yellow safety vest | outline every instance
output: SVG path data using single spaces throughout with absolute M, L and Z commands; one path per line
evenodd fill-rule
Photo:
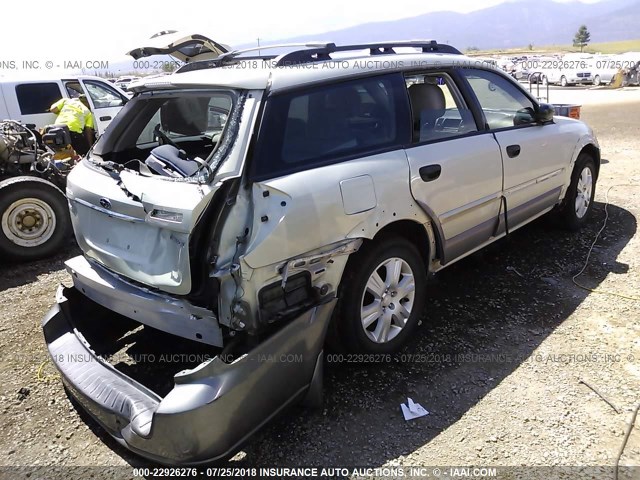
M 90 110 L 78 99 L 71 99 L 63 98 L 52 105 L 50 109 L 60 109 L 55 124 L 64 124 L 68 126 L 69 130 L 78 133 L 83 133 L 85 127 L 94 128 L 94 120 Z

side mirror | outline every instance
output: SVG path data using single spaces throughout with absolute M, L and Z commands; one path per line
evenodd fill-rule
M 535 115 L 536 122 L 541 123 L 547 123 L 552 121 L 555 113 L 554 105 L 543 103 L 539 105 L 539 108 Z
M 514 118 L 513 122 L 515 126 L 531 124 L 537 122 L 536 115 L 534 109 L 530 107 L 526 107 L 517 111 Z

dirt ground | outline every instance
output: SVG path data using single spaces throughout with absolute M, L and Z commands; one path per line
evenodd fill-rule
M 604 477 L 596 466 L 613 466 L 634 408 L 640 401 L 640 240 L 636 234 L 640 203 L 640 90 L 611 92 L 603 102 L 584 102 L 583 117 L 594 129 L 601 143 L 603 159 L 592 223 L 580 233 L 571 234 L 555 228 L 545 218 L 512 234 L 509 238 L 445 270 L 434 278 L 427 293 L 429 300 L 419 332 L 395 362 L 371 364 L 325 362 L 325 405 L 319 410 L 294 407 L 264 429 L 228 464 L 234 466 L 354 465 L 371 467 L 392 466 L 523 466 L 531 478 L 554 478 L 542 466 L 585 467 L 579 471 L 567 470 L 565 478 L 613 478 L 610 468 Z M 52 366 L 48 362 L 39 322 L 53 301 L 54 292 L 59 282 L 69 282 L 62 265 L 69 252 L 51 260 L 19 266 L 0 266 L 0 478 L 17 478 L 15 466 L 127 466 L 97 473 L 95 478 L 130 478 L 130 466 L 143 463 L 104 434 L 95 423 L 80 416 L 67 399 Z M 622 456 L 621 466 L 640 466 L 640 417 Z M 572 276 L 582 268 L 591 244 L 604 220 L 608 192 L 608 223 L 595 246 L 587 270 L 578 280 L 597 292 L 583 290 L 572 283 Z M 405 422 L 399 406 L 408 396 L 429 410 L 429 416 Z M 639 468 L 622 471 L 619 478 L 640 478 Z M 619 414 L 583 383 L 593 386 L 619 410 Z M 502 478 L 525 478 L 514 470 L 504 470 Z M 67 471 L 66 478 L 91 477 Z M 552 101 L 561 102 L 560 93 L 554 91 Z

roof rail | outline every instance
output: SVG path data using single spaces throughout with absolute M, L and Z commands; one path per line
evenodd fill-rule
M 179 68 L 175 73 L 182 73 L 192 71 L 221 67 L 232 62 L 236 57 L 227 57 L 223 58 L 219 57 L 215 59 L 208 60 L 204 60 L 188 63 Z M 266 56 L 250 56 L 242 57 L 242 61 L 250 61 L 254 60 L 259 61 L 268 61 L 273 60 L 278 57 L 275 55 L 268 55 Z
M 446 44 L 440 44 L 433 40 L 413 40 L 411 41 L 394 41 L 363 44 L 344 45 L 336 46 L 335 43 L 330 43 L 320 46 L 314 47 L 308 44 L 309 48 L 302 50 L 297 50 L 283 55 L 278 58 L 275 66 L 286 66 L 325 60 L 331 60 L 331 53 L 362 50 L 369 50 L 371 55 L 392 54 L 396 53 L 394 49 L 404 47 L 421 48 L 423 53 L 431 52 L 461 55 L 462 54 L 458 49 Z
M 420 48 L 423 53 L 433 52 L 459 55 L 463 54 L 457 49 L 447 44 L 440 44 L 433 40 L 412 40 L 410 41 L 393 41 L 363 44 L 343 45 L 338 46 L 334 43 L 320 42 L 280 44 L 263 46 L 231 51 L 223 54 L 215 59 L 189 63 L 178 69 L 176 73 L 220 67 L 237 60 L 239 56 L 252 52 L 265 50 L 298 47 L 305 47 L 278 56 L 274 55 L 243 56 L 242 60 L 275 60 L 273 67 L 294 65 L 319 61 L 332 60 L 331 53 L 364 50 L 370 50 L 370 55 L 395 54 L 395 48 Z
M 278 44 L 262 46 L 253 47 L 245 49 L 239 50 L 234 50 L 223 54 L 218 57 L 220 59 L 226 59 L 239 56 L 245 53 L 264 50 L 283 48 L 299 47 L 316 48 L 326 48 L 332 45 L 335 46 L 335 44 L 326 42 L 307 42 L 305 43 L 298 43 Z
M 278 44 L 262 46 L 230 51 L 221 55 L 215 59 L 188 63 L 178 69 L 176 73 L 219 67 L 232 62 L 238 57 L 247 53 L 265 50 L 299 47 L 314 48 L 325 48 L 330 45 L 335 45 L 324 42 L 307 42 L 305 43 L 298 43 Z M 253 55 L 251 56 L 243 56 L 241 60 L 274 60 L 278 55 Z

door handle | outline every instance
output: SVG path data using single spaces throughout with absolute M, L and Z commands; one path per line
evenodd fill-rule
M 110 116 L 102 116 L 101 118 L 100 116 L 100 121 L 107 121 L 112 119 L 112 117 Z
M 513 158 L 518 156 L 520 153 L 521 149 L 520 145 L 511 145 L 506 147 L 506 151 L 509 158 Z
M 441 165 L 437 164 L 430 165 L 424 166 L 419 169 L 419 173 L 421 178 L 424 182 L 429 182 L 435 180 L 440 177 L 441 171 Z

